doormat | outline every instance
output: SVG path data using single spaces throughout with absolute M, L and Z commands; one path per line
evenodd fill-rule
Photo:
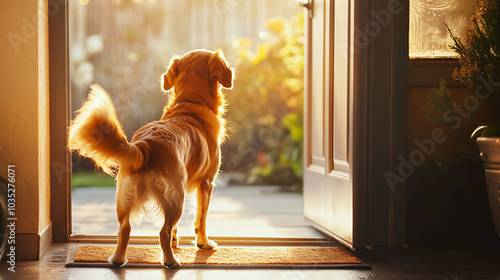
M 351 251 L 343 247 L 220 247 L 214 250 L 200 250 L 194 247 L 179 247 L 174 249 L 174 254 L 181 264 L 181 268 L 222 268 L 226 269 L 235 268 L 351 268 L 369 268 L 371 267 L 353 255 Z M 68 255 L 67 267 L 115 267 L 107 260 L 114 252 L 117 246 L 95 245 L 81 245 Z M 163 267 L 161 263 L 162 253 L 160 246 L 129 246 L 127 250 L 127 262 L 124 267 Z

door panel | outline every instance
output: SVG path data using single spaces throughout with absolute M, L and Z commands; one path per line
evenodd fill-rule
M 348 45 L 349 24 L 337 24 L 338 21 L 344 23 L 349 21 L 349 3 L 345 1 L 314 1 L 314 18 L 310 19 L 308 29 L 308 60 L 306 64 L 308 74 L 306 78 L 306 104 L 305 108 L 306 128 L 305 132 L 307 136 L 304 145 L 307 162 L 305 167 L 304 182 L 304 198 L 305 206 L 304 213 L 306 217 L 345 243 L 352 244 L 353 229 L 352 224 L 353 219 L 351 170 L 349 161 L 351 157 L 350 144 L 350 133 L 351 117 L 349 113 L 349 55 L 345 50 Z
M 333 80 L 333 93 L 331 88 L 329 95 L 333 95 L 333 117 L 331 119 L 333 138 L 332 148 L 333 170 L 339 172 L 346 172 L 345 176 L 350 173 L 349 161 L 349 127 L 350 123 L 349 114 L 349 87 L 348 83 L 349 73 L 349 57 L 347 51 L 349 44 L 349 39 L 348 35 L 349 27 L 349 1 L 335 1 L 333 10 L 334 14 L 333 27 L 333 38 L 330 45 L 333 50 L 333 59 L 329 59 L 333 62 L 333 72 L 329 75 Z
M 324 130 L 325 128 L 324 107 L 325 101 L 324 96 L 319 96 L 307 95 L 312 98 L 306 101 L 308 108 L 308 116 L 310 133 L 307 133 L 309 142 L 310 143 L 308 157 L 309 160 L 307 166 L 315 166 L 320 167 L 325 165 L 325 148 L 324 138 L 325 134 Z M 324 61 L 324 57 L 322 56 L 324 44 L 324 37 L 322 33 L 314 31 L 312 40 L 316 43 L 307 45 L 312 48 L 312 53 L 316 54 L 312 56 L 312 65 L 322 65 Z M 322 68 L 318 67 L 310 68 L 310 73 L 311 85 L 314 87 L 313 91 L 323 91 L 324 72 Z M 324 17 L 313 17 L 314 26 L 320 26 L 324 25 Z

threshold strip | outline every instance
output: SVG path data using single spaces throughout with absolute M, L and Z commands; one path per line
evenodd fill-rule
M 335 239 L 327 237 L 315 237 L 307 238 L 283 237 L 232 237 L 210 236 L 209 238 L 219 245 L 240 246 L 325 246 L 340 245 Z M 69 242 L 82 243 L 117 243 L 118 239 L 116 235 L 73 235 L 69 237 Z M 131 236 L 129 243 L 132 244 L 159 244 L 159 236 Z M 195 236 L 180 236 L 180 244 L 185 245 L 194 244 L 195 240 Z

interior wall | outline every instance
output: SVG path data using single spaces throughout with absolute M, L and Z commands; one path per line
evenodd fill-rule
M 500 240 L 496 234 L 488 203 L 484 173 L 475 144 L 469 137 L 475 126 L 487 117 L 488 109 L 483 103 L 475 103 L 473 92 L 467 88 L 454 86 L 448 88 L 452 96 L 451 102 L 457 106 L 452 109 L 459 114 L 446 113 L 431 105 L 429 97 L 439 87 L 439 77 L 435 77 L 435 87 L 413 87 L 409 89 L 408 112 L 408 154 L 402 161 L 400 174 L 407 181 L 407 242 L 411 245 L 462 246 L 485 246 L 500 245 Z M 425 114 L 430 111 L 434 111 L 434 117 L 431 121 Z M 445 79 L 452 80 L 451 75 Z
M 409 89 L 409 103 L 408 121 L 411 128 L 408 132 L 408 151 L 422 150 L 419 146 L 428 139 L 432 139 L 432 134 L 435 129 L 443 132 L 443 143 L 435 143 L 435 147 L 429 150 L 429 152 L 425 151 L 426 161 L 448 159 L 452 159 L 458 157 L 463 153 L 476 154 L 478 151 L 473 142 L 469 140 L 470 135 L 475 128 L 477 123 L 486 118 L 488 107 L 483 103 L 478 103 L 477 109 L 474 103 L 468 104 L 473 94 L 469 89 L 462 87 L 447 87 L 452 97 L 452 102 L 461 108 L 457 107 L 456 111 L 461 118 L 457 118 L 454 114 L 456 108 L 449 108 L 453 110 L 448 113 L 441 111 L 431 104 L 429 97 L 439 87 L 439 79 L 436 79 L 436 87 L 414 87 Z M 433 119 L 429 119 L 427 115 L 433 115 Z
M 2 56 L 2 62 L 0 66 L 0 84 L 2 99 L 0 103 L 0 125 L 2 132 L 0 136 L 0 175 L 5 178 L 7 174 L 7 165 L 15 165 L 16 205 L 15 209 L 16 223 L 16 260 L 40 258 L 43 254 L 46 246 L 41 246 L 41 242 L 51 235 L 50 224 L 50 218 L 49 141 L 48 78 L 48 57 L 47 0 L 31 0 L 20 3 L 16 1 L 0 1 L 0 37 L 5 39 L 0 40 L 0 52 Z

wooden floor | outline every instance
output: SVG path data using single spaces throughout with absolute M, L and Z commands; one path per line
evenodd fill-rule
M 90 279 L 94 280 L 103 279 L 145 279 L 149 280 L 158 279 L 190 279 L 217 280 L 234 279 L 238 280 L 253 279 L 294 279 L 298 280 L 313 279 L 378 279 L 382 280 L 403 279 L 438 279 L 442 280 L 483 279 L 500 279 L 500 248 L 494 249 L 468 250 L 407 248 L 393 249 L 362 250 L 354 253 L 373 267 L 369 270 L 363 269 L 356 270 L 350 269 L 327 270 L 325 269 L 309 270 L 291 269 L 287 270 L 257 269 L 185 269 L 171 270 L 160 268 L 150 269 L 128 268 L 66 268 L 65 263 L 71 248 L 80 244 L 71 244 L 53 244 L 41 261 L 20 261 L 16 263 L 16 272 L 12 273 L 6 270 L 8 266 L 5 262 L 0 265 L 0 279 L 30 280 L 35 279 Z
M 0 264 L 0 280 L 13 279 L 17 280 L 46 279 L 129 279 L 190 279 L 217 280 L 234 279 L 238 280 L 255 279 L 305 280 L 310 279 L 375 279 L 379 280 L 422 279 L 458 280 L 467 279 L 500 279 L 500 248 L 464 249 L 402 248 L 395 249 L 379 248 L 372 250 L 364 249 L 354 252 L 358 257 L 370 265 L 372 269 L 289 269 L 285 270 L 269 269 L 199 269 L 182 268 L 175 271 L 162 268 L 145 269 L 133 268 L 66 268 L 65 263 L 72 249 L 83 243 L 68 243 L 64 244 L 52 244 L 41 261 L 16 261 L 16 272 L 9 272 L 7 263 Z M 216 193 L 210 215 L 209 233 L 213 236 L 225 233 L 233 236 L 302 237 L 322 238 L 324 236 L 310 228 L 302 219 L 301 198 L 293 194 L 278 194 L 275 189 L 244 189 L 230 188 Z M 98 195 L 88 191 L 83 193 L 78 204 L 81 208 L 76 213 L 79 217 L 77 229 L 81 231 L 85 229 L 89 232 L 111 233 L 116 234 L 117 224 L 112 210 L 103 210 L 96 206 L 108 207 L 109 200 L 113 200 L 113 194 L 108 195 L 104 193 Z M 243 224 L 255 226 L 255 232 L 247 231 Z M 157 229 L 145 231 L 156 236 Z M 187 234 L 192 229 L 187 229 L 180 235 Z M 329 245 L 340 246 L 338 242 Z M 109 217 L 102 214 L 109 212 Z

